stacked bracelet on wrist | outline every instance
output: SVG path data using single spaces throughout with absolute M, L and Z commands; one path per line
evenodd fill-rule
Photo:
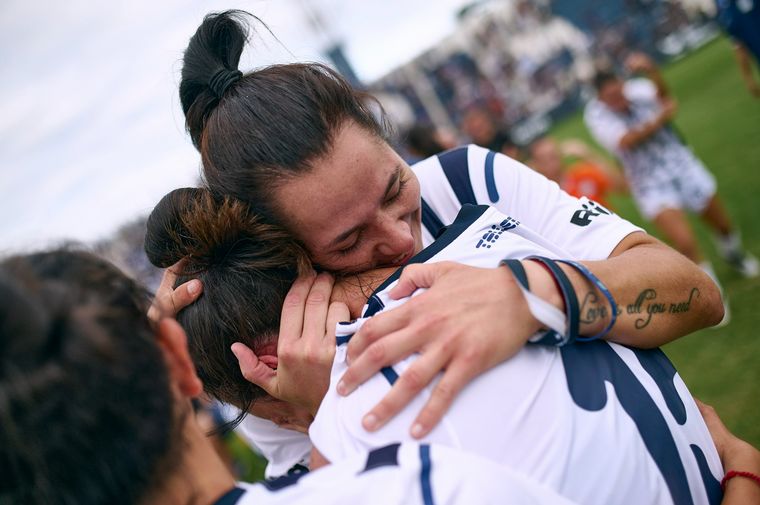
M 727 472 L 721 481 L 721 488 L 725 493 L 727 482 L 731 479 L 735 477 L 742 477 L 747 478 L 753 481 L 760 486 L 760 476 L 750 472 L 738 471 L 730 470 L 732 471 Z
M 557 343 L 558 347 L 574 342 L 578 336 L 580 320 L 580 310 L 577 297 L 574 289 L 569 279 L 555 261 L 545 257 L 537 256 L 531 256 L 526 259 L 538 262 L 547 268 L 557 285 L 563 298 L 567 323 L 566 330 L 564 335 L 562 341 Z
M 587 268 L 583 265 L 574 261 L 566 260 L 554 260 L 539 256 L 531 256 L 526 259 L 535 261 L 545 267 L 551 275 L 563 298 L 564 309 L 564 323 L 559 323 L 557 318 L 552 312 L 562 312 L 530 293 L 526 274 L 522 264 L 519 260 L 509 259 L 503 260 L 500 264 L 509 268 L 517 280 L 525 295 L 530 309 L 535 318 L 551 329 L 536 338 L 532 338 L 530 342 L 547 345 L 562 346 L 577 341 L 588 341 L 598 339 L 607 335 L 615 323 L 617 315 L 617 306 L 612 295 L 605 285 Z M 589 337 L 579 337 L 580 309 L 575 289 L 567 276 L 557 264 L 557 262 L 565 263 L 573 267 L 600 291 L 610 304 L 610 320 L 605 329 L 596 335 Z M 550 309 L 544 306 L 549 305 Z
M 563 344 L 566 325 L 566 319 L 564 313 L 549 303 L 543 300 L 530 292 L 527 276 L 524 268 L 521 262 L 515 259 L 506 259 L 500 262 L 500 266 L 506 266 L 513 274 L 526 300 L 531 314 L 549 330 L 535 336 L 528 340 L 532 343 L 536 343 L 555 346 Z
M 587 341 L 599 339 L 605 337 L 610 331 L 616 322 L 617 316 L 617 304 L 609 290 L 596 275 L 591 272 L 587 267 L 580 263 L 569 260 L 555 260 L 569 265 L 574 268 L 597 288 L 606 298 L 610 305 L 610 320 L 606 327 L 598 334 L 590 337 L 578 337 L 578 341 Z

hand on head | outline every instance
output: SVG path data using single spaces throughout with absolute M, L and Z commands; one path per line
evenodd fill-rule
M 148 316 L 152 321 L 157 322 L 166 317 L 171 318 L 175 318 L 180 311 L 195 301 L 201 295 L 203 288 L 202 282 L 196 278 L 182 284 L 175 289 L 174 287 L 186 261 L 184 259 L 165 270 L 160 284 L 153 301 L 148 311 Z
M 301 277 L 294 283 L 283 303 L 276 355 L 257 355 L 244 344 L 237 342 L 232 345 L 232 350 L 238 360 L 243 377 L 262 388 L 273 397 L 304 407 L 315 414 L 329 386 L 330 371 L 335 351 L 335 327 L 338 322 L 351 319 L 347 306 L 341 302 L 329 303 L 334 280 L 328 273 L 312 274 Z

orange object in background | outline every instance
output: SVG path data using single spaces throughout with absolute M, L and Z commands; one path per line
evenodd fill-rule
M 576 197 L 580 197 L 584 196 L 601 204 L 606 207 L 609 207 L 607 196 L 613 186 L 612 181 L 605 171 L 593 162 L 582 160 L 571 163 L 565 170 L 560 184 L 563 190 L 569 194 Z

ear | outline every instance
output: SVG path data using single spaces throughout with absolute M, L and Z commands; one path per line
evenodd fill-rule
M 277 356 L 266 354 L 265 355 L 259 356 L 259 360 L 270 368 L 274 370 L 276 370 L 278 365 L 278 360 Z
M 172 381 L 183 395 L 191 398 L 199 396 L 203 390 L 202 382 L 198 377 L 188 349 L 186 333 L 176 320 L 169 318 L 164 318 L 158 324 L 158 342 L 162 349 Z

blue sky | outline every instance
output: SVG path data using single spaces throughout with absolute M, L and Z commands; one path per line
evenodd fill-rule
M 455 28 L 455 10 L 468 2 L 461 0 L 416 1 L 400 0 L 251 0 L 244 2 L 170 0 L 122 2 L 94 2 L 86 0 L 70 0 L 66 2 L 29 2 L 25 0 L 6 0 L 0 3 L 0 131 L 0 252 L 41 247 L 65 239 L 91 241 L 105 236 L 125 221 L 150 210 L 161 196 L 173 188 L 195 184 L 199 173 L 198 156 L 185 133 L 177 95 L 181 57 L 187 41 L 207 12 L 239 7 L 262 17 L 283 45 L 271 38 L 255 39 L 240 64 L 244 71 L 264 64 L 297 60 L 318 60 L 328 37 L 313 30 L 302 11 L 308 3 L 330 24 L 330 35 L 344 40 L 348 54 L 361 78 L 372 80 L 442 39 Z

